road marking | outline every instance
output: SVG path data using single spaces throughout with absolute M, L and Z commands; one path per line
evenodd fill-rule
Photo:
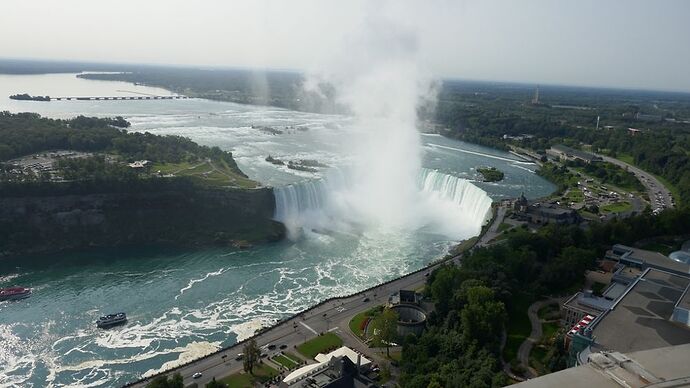
M 328 332 L 331 332 L 339 329 L 339 327 L 336 327 L 329 329 Z
M 303 322 L 298 322 L 302 325 L 313 333 L 313 334 L 318 335 L 318 332 L 317 332 L 312 328 L 305 323 Z

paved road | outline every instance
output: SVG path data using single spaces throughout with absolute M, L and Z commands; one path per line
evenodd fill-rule
M 497 210 L 496 215 L 488 229 L 484 235 L 480 237 L 477 245 L 481 247 L 489 245 L 489 242 L 501 234 L 498 231 L 499 226 L 503 223 L 507 209 L 507 206 L 500 205 Z
M 375 361 L 380 360 L 378 356 L 352 335 L 345 324 L 353 316 L 372 307 L 387 302 L 390 295 L 402 289 L 415 289 L 421 287 L 426 282 L 426 273 L 440 264 L 436 264 L 425 271 L 417 272 L 371 290 L 323 304 L 304 313 L 299 317 L 288 320 L 256 337 L 257 344 L 261 347 L 271 344 L 279 345 L 286 345 L 288 351 L 295 352 L 294 347 L 321 333 L 328 331 L 334 331 L 339 334 L 347 346 L 351 346 Z M 219 379 L 234 373 L 242 371 L 242 361 L 236 361 L 235 357 L 242 352 L 242 345 L 236 345 L 218 354 L 197 360 L 175 371 L 182 374 L 185 385 L 195 382 L 203 386 L 213 378 Z M 197 372 L 201 372 L 203 377 L 193 380 L 192 375 Z M 281 351 L 277 349 L 268 353 L 269 357 Z M 144 387 L 148 380 L 133 386 Z M 369 302 L 364 302 L 364 298 L 369 298 Z M 221 357 L 227 355 L 225 359 Z
M 668 208 L 674 208 L 674 203 L 670 191 L 655 177 L 639 168 L 617 159 L 602 155 L 598 155 L 608 162 L 616 165 L 629 171 L 635 175 L 645 187 L 651 202 L 652 210 Z

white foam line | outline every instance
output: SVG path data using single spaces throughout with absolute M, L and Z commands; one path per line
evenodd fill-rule
M 536 172 L 528 168 L 518 165 L 513 165 L 513 167 L 519 168 L 523 170 L 527 171 L 534 174 Z
M 482 156 L 499 160 L 516 163 L 520 164 L 533 165 L 533 162 L 529 162 L 521 161 L 513 159 L 501 157 L 499 156 L 472 151 L 462 149 L 458 148 L 440 145 L 431 143 L 427 143 L 428 146 L 452 150 L 475 155 Z
M 213 272 L 207 273 L 203 278 L 197 279 L 191 279 L 188 284 L 187 286 L 183 287 L 180 291 L 180 292 L 174 299 L 176 300 L 187 290 L 191 289 L 195 283 L 201 282 L 207 279 L 212 276 L 216 276 L 221 274 L 226 270 L 222 268 L 220 270 Z
M 299 322 L 300 324 L 312 332 L 313 334 L 318 335 L 318 333 L 312 328 L 305 323 L 303 322 Z

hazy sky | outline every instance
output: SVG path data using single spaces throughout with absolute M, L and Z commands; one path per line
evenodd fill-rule
M 2 0 L 0 8 L 0 56 L 6 57 L 172 64 L 309 69 L 338 53 L 346 57 L 350 37 L 361 31 L 364 24 L 386 20 L 385 26 L 395 26 L 413 37 L 421 61 L 437 76 L 473 79 L 678 90 L 690 91 L 690 1 L 640 0 L 554 0 L 400 1 L 252 0 L 244 1 L 196 0 Z

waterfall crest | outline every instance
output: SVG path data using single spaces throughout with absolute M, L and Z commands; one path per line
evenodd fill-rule
M 478 234 L 489 216 L 492 201 L 488 194 L 468 180 L 433 170 L 422 168 L 417 178 L 418 193 L 416 202 L 403 210 L 408 213 L 404 227 L 411 230 L 421 230 L 442 234 L 451 239 L 459 240 Z M 285 224 L 291 238 L 297 237 L 305 230 L 334 230 L 343 232 L 382 226 L 368 224 L 366 218 L 361 214 L 358 202 L 362 201 L 361 196 L 353 196 L 349 194 L 355 185 L 348 178 L 349 174 L 334 168 L 325 178 L 274 188 L 276 207 L 274 218 Z

